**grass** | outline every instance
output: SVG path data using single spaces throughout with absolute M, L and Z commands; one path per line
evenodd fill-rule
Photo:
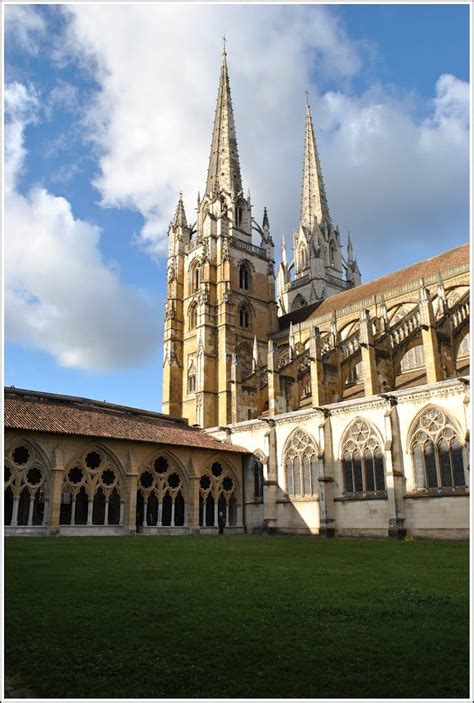
M 263 697 L 468 698 L 468 545 L 464 543 L 419 542 L 239 536 L 184 537 L 64 538 L 7 538 L 5 560 L 5 672 L 21 675 L 38 696 L 56 698 Z

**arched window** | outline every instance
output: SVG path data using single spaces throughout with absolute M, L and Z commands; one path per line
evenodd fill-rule
M 138 483 L 136 523 L 138 527 L 157 526 L 157 527 L 182 526 L 186 524 L 185 505 L 185 494 L 184 481 L 180 469 L 169 457 L 159 455 L 147 465 L 140 475 Z
M 188 317 L 189 325 L 188 323 L 189 330 L 192 330 L 196 328 L 197 324 L 197 302 L 192 302 L 189 308 Z
M 291 496 L 313 496 L 318 494 L 317 472 L 318 468 L 317 450 L 316 445 L 312 438 L 305 431 L 298 429 L 292 433 L 287 444 L 284 455 L 284 463 L 286 478 L 287 493 Z
M 447 489 L 462 488 L 466 487 L 464 448 L 457 435 L 453 425 L 439 408 L 429 407 L 419 418 L 415 426 L 411 443 L 411 448 L 416 488 L 425 490 L 434 489 L 438 490 Z
M 351 425 L 345 435 L 342 447 L 342 471 L 344 487 L 344 491 L 347 495 L 356 494 L 367 494 L 385 492 L 385 484 L 383 452 L 380 447 L 380 443 L 374 432 L 364 420 L 357 419 Z
M 400 364 L 400 369 L 402 373 L 412 370 L 412 369 L 423 368 L 425 364 L 424 357 L 423 345 L 421 344 L 413 347 L 406 352 L 402 358 Z
M 102 449 L 92 448 L 83 453 L 80 459 L 66 471 L 63 483 L 60 511 L 60 524 L 67 525 L 123 525 L 123 500 L 122 485 L 119 470 Z
M 251 315 L 249 307 L 244 303 L 239 309 L 239 326 L 245 328 L 249 328 L 251 324 Z
M 10 449 L 5 455 L 4 478 L 4 519 L 5 525 L 16 526 L 32 526 L 45 525 L 47 520 L 48 481 L 49 472 L 39 452 L 28 442 L 22 441 Z
M 307 305 L 307 303 L 303 296 L 299 293 L 295 298 L 292 305 L 292 311 L 296 310 Z
M 217 461 L 201 475 L 200 482 L 200 526 L 205 527 L 217 527 L 218 523 L 218 513 L 222 512 L 225 519 L 225 525 L 230 526 L 237 526 L 237 497 L 236 493 L 238 488 L 234 480 L 225 469 L 223 464 Z
M 197 292 L 199 289 L 201 277 L 201 272 L 199 262 L 200 261 L 196 260 L 191 264 L 190 271 L 190 292 Z
M 298 251 L 298 255 L 299 271 L 301 271 L 307 267 L 307 250 L 306 245 L 302 243 L 302 244 L 299 245 Z
M 263 474 L 263 463 L 256 458 L 254 458 L 253 467 L 254 491 L 254 498 L 261 500 L 263 499 L 263 483 L 264 479 Z
M 246 291 L 250 290 L 250 270 L 249 266 L 247 262 L 243 262 L 239 268 L 239 285 L 241 290 Z
M 336 245 L 333 240 L 330 243 L 329 249 L 330 265 L 334 267 L 336 262 Z

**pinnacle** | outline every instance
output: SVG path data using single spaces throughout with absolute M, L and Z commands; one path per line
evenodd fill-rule
M 182 192 L 180 192 L 179 198 L 175 214 L 172 223 L 173 227 L 187 227 L 187 222 L 182 196 Z

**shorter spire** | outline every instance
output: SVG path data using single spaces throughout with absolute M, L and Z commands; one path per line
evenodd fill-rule
M 266 206 L 264 208 L 263 221 L 262 225 L 264 229 L 265 227 L 269 228 L 269 222 L 267 210 Z
M 281 236 L 281 259 L 282 263 L 286 265 L 287 263 L 287 259 L 286 248 L 285 237 L 283 233 Z
M 258 366 L 259 362 L 258 345 L 256 335 L 254 337 L 253 347 L 252 364 L 252 368 L 253 372 L 255 372 Z
M 353 248 L 350 235 L 350 233 L 348 230 L 348 238 L 347 249 L 348 259 L 349 261 L 353 261 Z
M 172 223 L 173 227 L 187 227 L 187 222 L 182 196 L 182 192 L 180 192 L 177 206 L 175 214 Z

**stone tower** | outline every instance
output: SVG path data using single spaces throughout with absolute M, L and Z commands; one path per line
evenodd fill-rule
M 298 228 L 293 236 L 293 259 L 288 263 L 284 239 L 282 242 L 281 261 L 278 272 L 278 303 L 282 315 L 315 302 L 360 283 L 360 275 L 350 239 L 348 243 L 347 261 L 342 259 L 341 252 L 340 234 L 338 228 L 333 226 L 330 216 L 314 130 L 310 105 L 306 104 L 304 152 L 300 219 Z M 346 275 L 343 279 L 343 268 Z
M 275 302 L 274 251 L 266 208 L 261 227 L 253 220 L 250 196 L 245 197 L 243 192 L 225 48 L 223 54 L 206 186 L 202 200 L 198 194 L 196 223 L 190 227 L 187 221 L 181 195 L 168 235 L 167 294 L 164 341 L 163 412 L 188 418 L 190 423 L 210 427 L 236 422 L 259 415 L 266 409 L 267 377 L 263 370 L 266 360 L 268 335 L 277 330 L 277 306 Z M 259 247 L 252 242 L 253 231 L 259 236 Z

